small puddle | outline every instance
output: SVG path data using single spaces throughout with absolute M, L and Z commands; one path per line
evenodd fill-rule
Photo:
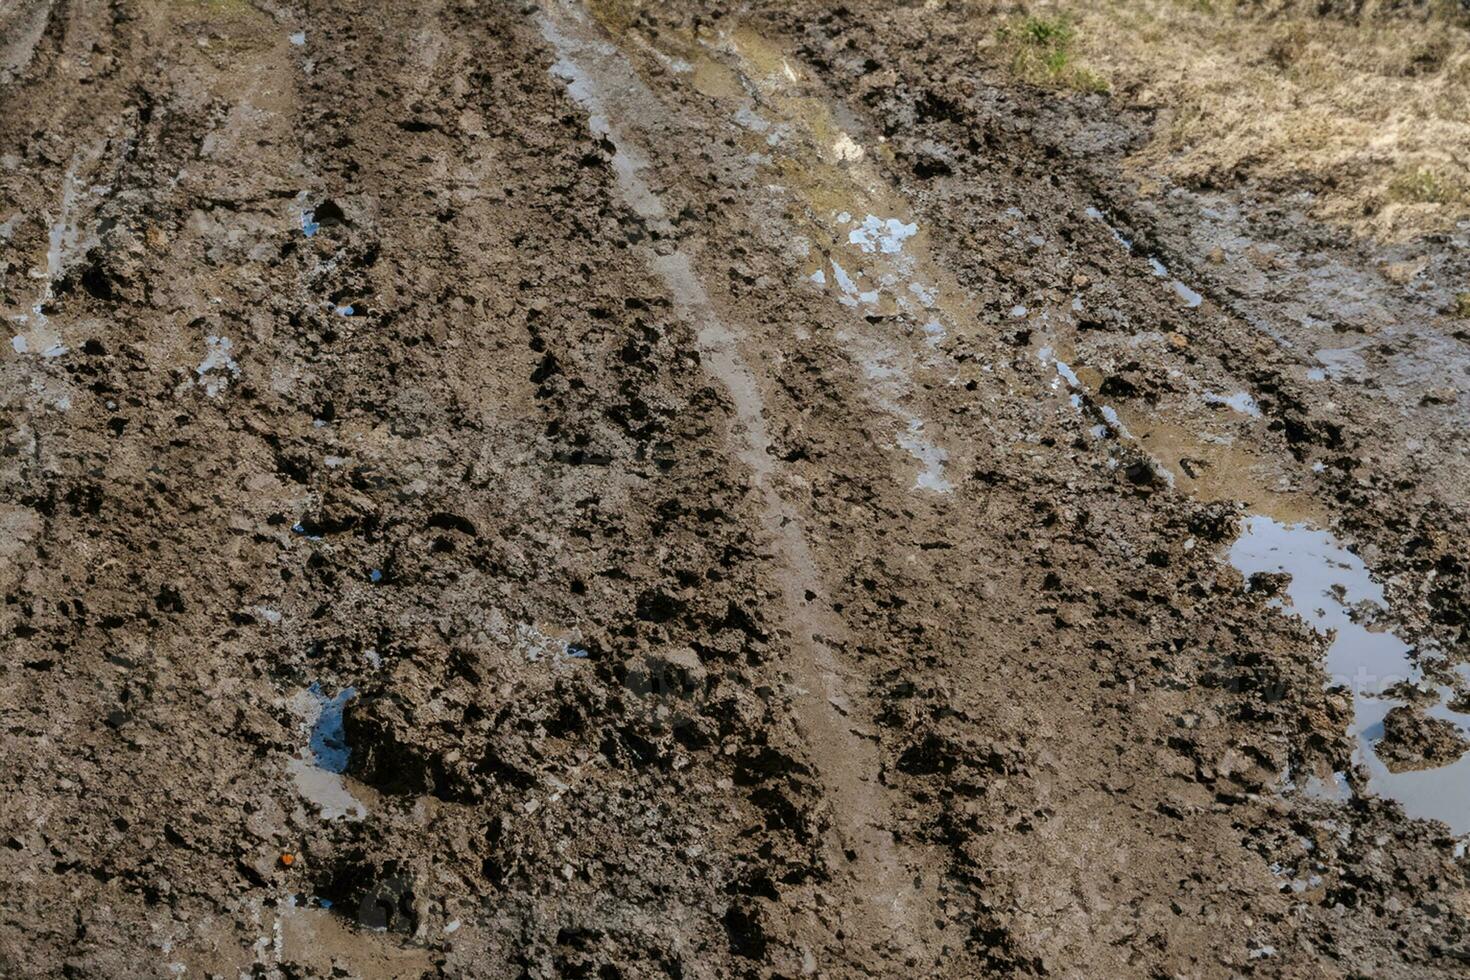
M 1183 426 L 1136 415 L 1125 421 L 1117 410 L 1097 399 L 1102 377 L 1095 369 L 1074 366 L 1047 345 L 1037 354 L 1057 372 L 1057 381 L 1073 391 L 1071 404 L 1081 411 L 1085 399 L 1120 437 L 1134 441 L 1147 452 L 1170 483 L 1202 500 L 1243 500 L 1251 511 L 1226 558 L 1242 575 L 1285 573 L 1291 576 L 1277 607 L 1301 618 L 1314 630 L 1332 639 L 1324 663 L 1329 686 L 1346 688 L 1353 694 L 1355 758 L 1369 772 L 1368 790 L 1399 801 L 1409 816 L 1443 820 L 1456 834 L 1470 832 L 1470 753 L 1441 768 L 1393 772 L 1378 758 L 1373 745 L 1382 735 L 1384 716 L 1398 703 L 1386 694 L 1399 682 L 1420 683 L 1423 674 L 1413 661 L 1411 647 L 1390 630 L 1374 627 L 1373 618 L 1388 614 L 1384 594 L 1361 560 L 1318 526 L 1327 523 L 1325 515 L 1311 500 L 1288 489 L 1268 488 L 1263 479 L 1272 469 L 1244 449 L 1225 442 L 1207 442 Z M 1448 686 L 1437 688 L 1438 701 L 1425 714 L 1451 722 L 1470 735 L 1470 716 L 1445 707 L 1455 694 Z M 1347 778 L 1335 773 L 1330 784 L 1313 774 L 1301 790 L 1315 799 L 1343 799 Z M 1207 393 L 1204 400 L 1254 418 L 1261 410 L 1246 392 L 1225 395 Z M 1108 431 L 1094 427 L 1093 437 L 1104 438 Z
M 1316 351 L 1314 356 L 1323 367 L 1319 369 L 1310 369 L 1307 374 L 1311 380 L 1321 380 L 1343 378 L 1351 380 L 1360 380 L 1368 374 L 1367 362 L 1355 348 L 1324 348 Z
M 1204 401 L 1208 404 L 1225 406 L 1238 413 L 1261 419 L 1262 413 L 1255 399 L 1248 392 L 1238 392 L 1227 395 L 1222 395 L 1212 392 L 1207 392 L 1203 397 Z
M 308 206 L 309 193 L 304 190 L 299 192 L 293 200 L 292 209 L 296 214 L 302 233 L 309 238 L 315 236 L 320 228 L 320 224 L 315 219 L 315 210 Z
M 345 706 L 356 694 L 354 687 L 346 687 L 330 698 L 325 695 L 318 684 L 314 683 L 298 694 L 291 706 L 308 738 L 305 749 L 287 762 L 287 769 L 302 796 L 317 807 L 323 819 L 331 820 L 344 817 L 357 821 L 367 815 L 367 807 L 351 793 L 344 777 L 352 750 L 346 743 L 343 720 Z
M 553 663 L 566 660 L 585 660 L 589 655 L 587 650 L 575 645 L 566 639 L 543 631 L 539 626 L 527 623 L 517 623 L 511 632 L 511 641 L 515 650 L 531 662 L 547 661 Z
M 1190 308 L 1194 308 L 1200 306 L 1203 300 L 1202 295 L 1195 291 L 1178 279 L 1172 279 L 1171 287 L 1179 298 Z
M 1243 520 L 1241 533 L 1228 552 L 1229 562 L 1246 576 L 1258 573 L 1287 573 L 1292 577 L 1285 590 L 1286 599 L 1276 604 L 1300 617 L 1317 632 L 1334 637 L 1325 660 L 1330 685 L 1350 688 L 1355 696 L 1380 696 L 1385 688 L 1408 678 L 1411 672 L 1410 647 L 1391 632 L 1371 630 L 1361 622 L 1365 614 L 1385 612 L 1384 591 L 1371 578 L 1363 562 L 1328 534 L 1302 523 L 1285 524 L 1258 513 Z
M 1131 253 L 1133 249 L 1133 242 L 1122 234 L 1107 218 L 1101 210 L 1094 206 L 1088 205 L 1084 212 L 1088 218 L 1103 223 L 1118 244 L 1126 251 Z
M 923 432 L 923 420 L 911 416 L 907 429 L 900 432 L 897 437 L 898 444 L 921 463 L 921 468 L 916 478 L 916 488 L 942 493 L 951 491 L 954 487 L 944 475 L 944 467 L 948 460 L 948 453 L 928 439 Z
M 1385 694 L 1400 681 L 1419 682 L 1423 675 L 1412 659 L 1412 648 L 1390 630 L 1375 628 L 1370 619 L 1387 613 L 1384 593 L 1361 560 L 1327 533 L 1305 524 L 1285 524 L 1258 513 L 1243 520 L 1241 533 L 1228 551 L 1228 561 L 1244 575 L 1285 573 L 1291 576 L 1282 598 L 1272 604 L 1297 616 L 1317 632 L 1332 639 L 1324 661 L 1329 686 L 1346 688 L 1353 694 L 1354 718 L 1352 729 L 1358 743 L 1356 759 L 1368 769 L 1370 790 L 1398 800 L 1410 816 L 1443 820 L 1456 834 L 1470 831 L 1470 754 L 1442 768 L 1392 773 L 1377 756 L 1373 744 L 1382 734 L 1383 717 L 1398 703 Z M 1470 718 L 1443 705 L 1454 693 L 1447 686 L 1438 689 L 1440 702 L 1425 713 L 1466 728 Z
M 1369 791 L 1397 800 L 1411 817 L 1443 820 L 1457 834 L 1470 832 L 1470 753 L 1441 768 L 1391 772 L 1377 755 L 1373 744 L 1382 737 L 1384 716 L 1399 703 L 1387 694 L 1399 682 L 1422 683 L 1422 671 L 1414 664 L 1412 648 L 1390 630 L 1376 627 L 1372 620 L 1387 614 L 1385 596 L 1363 562 L 1330 534 L 1315 527 L 1327 521 L 1312 501 L 1287 489 L 1267 488 L 1260 477 L 1271 469 L 1247 451 L 1227 443 L 1209 443 L 1180 425 L 1136 416 L 1125 422 L 1117 410 L 1097 399 L 1102 376 L 1091 368 L 1074 366 L 1047 345 L 1037 355 L 1057 372 L 1057 381 L 1072 390 L 1071 404 L 1080 411 L 1089 403 L 1118 436 L 1140 444 L 1171 483 L 1203 500 L 1240 500 L 1254 512 L 1243 519 L 1241 532 L 1227 553 L 1227 561 L 1244 575 L 1286 573 L 1291 577 L 1275 607 L 1300 617 L 1314 630 L 1332 639 L 1324 663 L 1329 686 L 1347 688 L 1353 695 L 1355 758 L 1367 770 Z M 1330 782 L 1311 774 L 1299 789 L 1311 798 L 1343 800 L 1350 792 L 1345 775 L 1332 773 Z M 1447 708 L 1455 692 L 1447 686 L 1437 686 L 1438 702 L 1426 710 L 1427 717 L 1448 720 L 1470 735 L 1470 716 Z M 1225 395 L 1206 393 L 1205 400 L 1251 417 L 1260 417 L 1260 408 L 1246 392 Z M 1094 426 L 1092 436 L 1105 439 L 1108 428 Z
M 1204 502 L 1242 501 L 1254 512 L 1265 514 L 1287 523 L 1309 521 L 1325 524 L 1325 515 L 1316 501 L 1296 491 L 1279 467 L 1236 442 L 1233 436 L 1201 433 L 1188 426 L 1126 404 L 1109 405 L 1101 394 L 1104 376 L 1097 368 L 1076 363 L 1074 353 L 1058 339 L 1038 349 L 1038 358 L 1057 372 L 1058 379 L 1073 393 L 1072 405 L 1080 411 L 1092 411 L 1110 429 L 1146 452 L 1162 480 Z M 1225 396 L 1205 395 L 1205 401 L 1226 405 L 1248 416 L 1259 415 L 1259 408 L 1246 392 Z

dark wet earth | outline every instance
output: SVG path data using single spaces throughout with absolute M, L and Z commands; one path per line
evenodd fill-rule
M 979 53 L 963 4 L 641 4 L 628 0 L 356 4 L 27 2 L 0 11 L 0 300 L 11 340 L 0 357 L 0 714 L 7 775 L 0 827 L 0 972 L 7 976 L 1462 976 L 1470 967 L 1470 682 L 1466 322 L 1451 313 L 1470 231 L 1387 247 L 1314 225 L 1293 188 L 1175 188 L 1146 199 L 1123 163 L 1151 120 L 1105 99 L 1017 88 Z

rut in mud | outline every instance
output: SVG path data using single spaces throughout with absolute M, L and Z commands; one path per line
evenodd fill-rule
M 934 917 L 927 900 L 913 895 L 911 860 L 900 863 L 888 826 L 893 818 L 879 786 L 878 754 L 870 744 L 871 711 L 849 721 L 853 711 L 831 648 L 843 649 L 850 641 L 840 620 L 813 600 L 826 593 L 809 550 L 800 516 L 778 496 L 760 386 L 741 356 L 735 335 L 722 323 L 686 253 L 677 247 L 646 251 L 649 270 L 662 281 L 678 313 L 695 333 L 704 365 L 725 388 L 733 407 L 732 454 L 752 469 L 764 530 L 775 542 L 785 624 L 792 648 L 786 661 L 798 690 L 795 706 L 804 737 L 835 812 L 840 832 L 826 844 L 833 867 L 852 861 L 849 891 L 856 904 L 855 914 L 843 923 L 851 936 L 878 937 L 895 948 L 911 947 L 910 960 L 923 954 L 926 922 Z M 615 157 L 626 161 L 615 169 L 622 199 L 655 231 L 667 236 L 673 231 L 662 203 L 640 174 L 650 157 L 613 126 L 612 120 L 659 119 L 667 113 L 620 56 L 607 50 L 607 42 L 587 15 L 571 5 L 554 5 L 541 21 L 542 30 L 560 57 L 552 72 L 567 79 L 572 96 L 589 112 L 593 133 L 607 138 Z
M 1152 120 L 1104 97 L 1028 90 L 987 61 L 966 4 L 579 3 L 34 3 L 0 13 L 0 296 L 12 339 L 0 368 L 6 430 L 0 472 L 4 751 L 14 762 L 0 823 L 0 964 L 7 975 L 509 976 L 1458 975 L 1470 959 L 1463 807 L 1470 694 L 1463 333 L 1444 296 L 1466 269 L 1454 235 L 1423 242 L 1410 279 L 1276 199 L 1216 188 L 1144 197 L 1122 166 Z

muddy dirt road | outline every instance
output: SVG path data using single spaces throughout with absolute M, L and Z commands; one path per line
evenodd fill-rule
M 1470 225 L 1390 248 L 1315 224 L 1283 189 L 1182 187 L 1144 197 L 1122 160 L 1153 123 L 1146 108 L 1017 86 L 983 55 L 968 4 L 569 1 L 277 5 L 266 0 L 23 0 L 0 7 L 0 297 L 10 341 L 0 356 L 0 745 L 8 761 L 0 814 L 0 969 L 6 977 L 1463 976 L 1470 968 L 1470 557 L 1470 355 L 1454 296 L 1470 279 Z

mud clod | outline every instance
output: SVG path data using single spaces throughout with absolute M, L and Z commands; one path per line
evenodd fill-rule
M 1470 747 L 1470 743 L 1457 725 L 1445 719 L 1428 717 L 1420 710 L 1408 705 L 1401 705 L 1390 710 L 1384 717 L 1382 738 L 1378 741 L 1379 755 L 1393 772 L 1446 766 L 1458 760 Z

